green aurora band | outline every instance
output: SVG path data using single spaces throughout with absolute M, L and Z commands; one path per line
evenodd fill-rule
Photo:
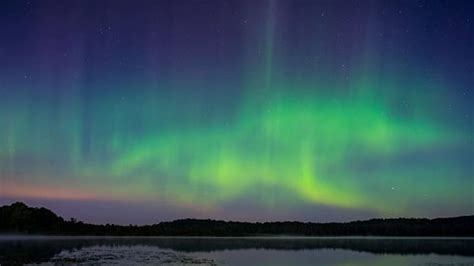
M 47 139 L 49 124 L 39 124 L 35 127 L 33 121 L 42 116 L 44 122 L 51 113 L 39 113 L 21 118 L 20 110 L 13 111 L 11 127 L 4 131 L 3 156 L 13 158 L 24 153 L 53 157 L 61 149 L 70 151 L 67 160 L 72 175 L 95 184 L 105 183 L 112 193 L 118 193 L 122 196 L 153 198 L 161 195 L 189 203 L 198 201 L 203 205 L 242 199 L 251 191 L 270 196 L 259 199 L 259 203 L 271 207 L 286 206 L 303 202 L 348 208 L 368 208 L 384 215 L 399 215 L 412 212 L 410 204 L 425 201 L 427 196 L 436 194 L 437 201 L 442 198 L 454 204 L 463 204 L 470 188 L 453 162 L 434 163 L 429 168 L 422 164 L 412 166 L 387 164 L 369 171 L 357 168 L 358 157 L 384 164 L 377 158 L 394 158 L 414 150 L 434 150 L 439 147 L 464 145 L 469 136 L 457 128 L 448 126 L 424 114 L 428 110 L 416 109 L 409 115 L 397 114 L 390 105 L 390 97 L 369 94 L 377 90 L 366 84 L 361 84 L 348 96 L 335 97 L 301 92 L 288 93 L 288 87 L 272 88 L 272 94 L 265 98 L 265 103 L 255 103 L 251 94 L 254 89 L 248 89 L 250 96 L 240 104 L 235 115 L 215 122 L 198 123 L 200 115 L 191 109 L 172 119 L 184 121 L 179 126 L 162 128 L 151 123 L 144 134 L 130 136 L 127 122 L 138 118 L 157 117 L 157 125 L 163 114 L 176 114 L 172 106 L 156 108 L 156 100 L 136 111 L 137 103 L 124 104 L 120 109 L 101 105 L 93 122 L 97 144 L 91 145 L 97 148 L 90 160 L 81 159 L 80 122 L 66 117 L 56 130 L 64 130 L 68 133 L 60 146 L 56 145 L 58 139 Z M 272 194 L 275 189 L 286 192 L 280 195 Z M 39 132 L 30 137 L 26 136 L 27 132 Z M 415 185 L 417 193 L 411 193 Z M 156 111 L 145 111 L 147 107 Z M 112 103 L 118 99 L 108 99 Z M 449 181 L 444 175 L 450 175 Z M 15 104 L 18 109 L 24 108 Z
M 405 69 L 395 67 L 380 70 L 379 60 L 391 61 L 396 66 L 406 66 L 390 56 L 381 59 L 371 37 L 371 22 L 367 23 L 365 45 L 351 44 L 357 52 L 348 64 L 354 65 L 350 76 L 331 72 L 330 68 L 308 68 L 300 72 L 285 64 L 285 52 L 279 44 L 286 35 L 279 31 L 276 2 L 270 1 L 258 30 L 245 32 L 250 40 L 245 43 L 242 70 L 231 79 L 242 81 L 223 89 L 227 78 L 202 78 L 180 70 L 167 82 L 155 76 L 153 66 L 148 66 L 142 80 L 132 73 L 129 79 L 115 72 L 94 83 L 86 83 L 84 70 L 78 70 L 79 78 L 55 85 L 54 69 L 46 69 L 40 82 L 24 81 L 2 86 L 0 104 L 0 182 L 20 187 L 25 185 L 86 190 L 105 199 L 145 202 L 165 200 L 189 206 L 217 218 L 226 218 L 218 211 L 211 211 L 239 201 L 281 212 L 304 206 L 328 206 L 342 209 L 367 210 L 381 216 L 408 216 L 458 214 L 473 210 L 473 125 L 461 123 L 446 112 L 446 103 L 456 102 L 457 97 L 449 88 L 449 82 L 441 83 L 429 79 L 413 64 Z M 318 36 L 325 36 L 320 32 L 306 37 L 316 48 L 307 52 L 310 57 L 316 55 Z M 461 105 L 453 107 L 458 114 L 471 108 Z

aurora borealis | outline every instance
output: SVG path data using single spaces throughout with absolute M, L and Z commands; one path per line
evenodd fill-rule
M 474 213 L 474 30 L 472 25 L 474 6 L 470 1 L 214 1 L 1 1 L 0 9 L 0 202 L 4 203 L 21 200 L 33 205 L 47 205 L 60 214 L 94 222 L 145 223 L 188 217 L 261 221 L 274 220 L 337 221 L 377 217 L 466 215 Z

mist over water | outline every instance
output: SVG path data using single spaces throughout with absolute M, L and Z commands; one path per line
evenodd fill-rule
M 454 265 L 474 265 L 474 238 L 359 238 L 355 237 L 349 238 L 268 237 L 227 238 L 177 237 L 150 237 L 144 238 L 136 237 L 68 237 L 2 236 L 0 240 L 0 264 L 23 264 L 27 263 L 44 265 L 63 264 L 119 264 L 126 265 L 135 264 L 168 265 L 332 265 L 409 265 L 434 265 L 432 263 Z

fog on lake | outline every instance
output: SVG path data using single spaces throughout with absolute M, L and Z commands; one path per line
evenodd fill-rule
M 417 265 L 474 265 L 474 238 L 384 238 L 356 237 L 332 238 L 302 237 L 243 237 L 239 238 L 191 237 L 59 237 L 34 236 L 0 236 L 0 264 L 16 265 L 27 264 L 58 265 L 71 264 L 124 264 L 128 265 L 139 264 L 164 265 L 348 265 Z

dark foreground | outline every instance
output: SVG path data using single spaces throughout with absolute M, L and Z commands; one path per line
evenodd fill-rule
M 48 236 L 0 236 L 0 265 L 17 265 L 33 263 L 47 265 L 90 264 L 109 264 L 136 265 L 141 264 L 168 265 L 359 265 L 474 265 L 474 238 L 333 238 L 297 237 L 249 237 L 245 238 L 159 237 L 70 237 Z
M 98 225 L 79 222 L 73 219 L 66 221 L 51 211 L 45 208 L 31 208 L 22 203 L 15 203 L 11 205 L 0 207 L 0 232 L 14 234 L 80 235 L 136 236 L 247 236 L 282 235 L 307 236 L 401 236 L 474 237 L 474 215 L 448 218 L 426 219 L 411 219 L 407 218 L 389 219 L 376 219 L 343 223 L 314 223 L 292 222 L 268 222 L 264 223 L 232 222 L 209 220 L 186 219 L 141 226 Z

